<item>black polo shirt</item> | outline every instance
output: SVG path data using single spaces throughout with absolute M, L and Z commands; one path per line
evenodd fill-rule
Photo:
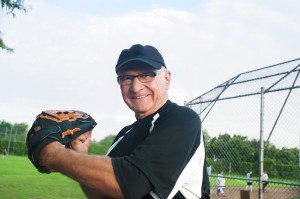
M 115 174 L 123 194 L 126 199 L 145 199 L 150 198 L 169 199 L 173 198 L 176 199 L 189 198 L 187 199 L 209 198 L 209 182 L 205 164 L 205 153 L 203 137 L 201 130 L 201 122 L 199 116 L 192 110 L 186 107 L 180 106 L 167 100 L 166 104 L 155 113 L 135 122 L 133 124 L 123 128 L 116 137 L 111 147 L 108 152 L 108 156 L 112 157 L 112 162 Z

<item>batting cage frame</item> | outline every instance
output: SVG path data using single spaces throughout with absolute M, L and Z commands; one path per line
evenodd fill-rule
M 252 198 L 268 198 L 291 199 L 300 198 L 300 99 L 300 58 L 253 70 L 239 74 L 207 92 L 192 100 L 185 102 L 185 106 L 189 107 L 198 113 L 202 121 L 202 127 L 205 138 L 208 169 L 210 173 L 211 189 L 212 198 L 217 197 L 217 189 L 215 181 L 218 177 L 219 171 L 224 171 L 225 175 L 223 177 L 226 181 L 226 195 L 232 198 L 238 198 L 242 197 L 242 192 L 246 186 L 246 173 L 252 170 L 252 178 L 253 186 L 249 193 Z M 268 175 L 268 180 L 263 180 L 264 170 Z M 263 187 L 265 182 L 267 182 L 267 186 Z

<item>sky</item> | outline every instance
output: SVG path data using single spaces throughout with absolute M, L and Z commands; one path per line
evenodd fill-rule
M 300 50 L 300 0 L 246 0 L 240 1 L 230 0 L 226 1 L 216 0 L 188 0 L 184 1 L 172 0 L 159 1 L 153 0 L 144 1 L 132 0 L 125 1 L 117 0 L 104 1 L 100 0 L 26 0 L 25 5 L 29 8 L 27 13 L 16 12 L 17 16 L 6 15 L 4 10 L 0 10 L 0 24 L 1 36 L 8 46 L 14 48 L 14 53 L 0 52 L 0 83 L 1 87 L 0 102 L 0 119 L 13 123 L 25 122 L 31 125 L 37 115 L 43 110 L 55 109 L 72 110 L 80 110 L 88 113 L 99 122 L 93 132 L 93 139 L 99 140 L 110 134 L 116 134 L 125 126 L 135 121 L 134 113 L 123 102 L 119 86 L 116 80 L 115 67 L 119 55 L 122 50 L 138 43 L 145 45 L 153 45 L 160 51 L 164 58 L 167 68 L 172 72 L 172 80 L 168 98 L 180 105 L 184 105 L 184 101 L 190 101 L 240 73 L 298 58 Z

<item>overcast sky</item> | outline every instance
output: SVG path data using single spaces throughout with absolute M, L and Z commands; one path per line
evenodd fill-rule
M 43 110 L 52 109 L 72 109 L 85 111 L 93 116 L 99 124 L 94 130 L 93 139 L 101 139 L 110 134 L 116 134 L 122 127 L 135 121 L 134 115 L 123 102 L 117 81 L 114 68 L 121 50 L 137 43 L 154 45 L 162 54 L 167 67 L 172 73 L 172 81 L 169 96 L 171 100 L 181 105 L 186 101 L 191 100 L 238 74 L 244 72 L 290 60 L 300 57 L 300 0 L 247 0 L 239 1 L 229 0 L 225 1 L 217 0 L 204 1 L 194 0 L 179 1 L 175 0 L 160 1 L 82 0 L 26 0 L 25 4 L 30 8 L 27 14 L 18 13 L 15 19 L 1 10 L 0 27 L 2 37 L 8 46 L 14 48 L 14 53 L 10 54 L 4 51 L 0 51 L 0 83 L 1 87 L 0 102 L 0 120 L 5 120 L 12 123 L 25 122 L 31 125 L 36 115 Z

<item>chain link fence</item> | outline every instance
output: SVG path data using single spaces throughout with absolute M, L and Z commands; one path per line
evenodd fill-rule
M 229 198 L 239 198 L 300 199 L 300 78 L 300 58 L 297 59 L 247 72 L 240 74 L 185 104 L 197 112 L 201 117 L 203 124 L 203 132 L 205 137 L 208 168 L 210 173 L 211 191 L 212 198 L 218 198 L 216 182 L 218 173 L 224 171 L 225 187 L 225 195 Z M 244 192 L 247 184 L 246 175 L 249 171 L 252 171 L 251 179 L 252 183 L 251 191 Z M 267 186 L 263 190 L 263 176 L 264 170 L 268 175 Z
M 0 127 L 0 148 L 3 155 L 4 155 L 5 152 L 3 151 L 6 151 L 6 155 L 10 155 L 8 154 L 15 155 L 27 155 L 27 149 L 25 143 L 26 136 L 27 132 L 27 128 L 19 128 L 11 126 L 7 127 Z

